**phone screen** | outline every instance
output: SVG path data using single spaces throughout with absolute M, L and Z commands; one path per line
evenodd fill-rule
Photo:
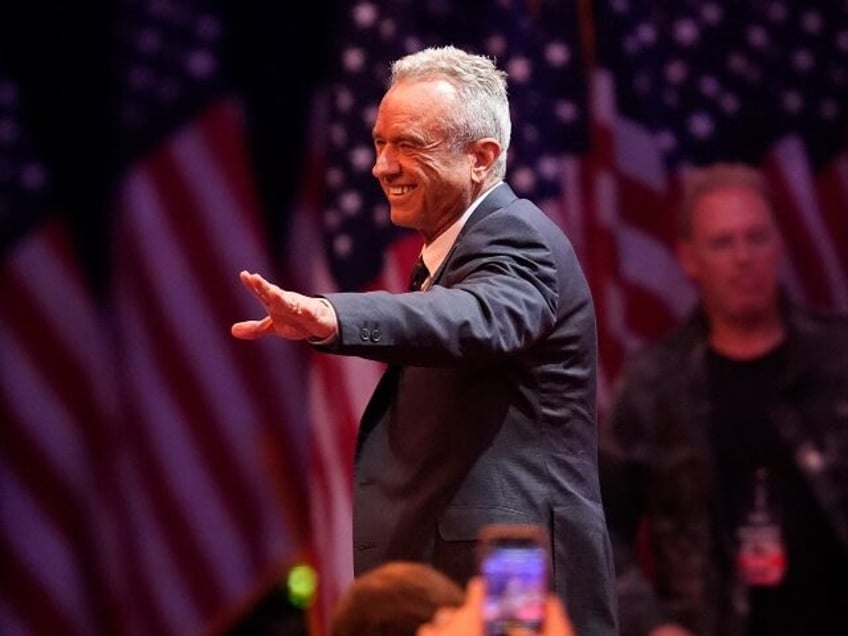
M 483 613 L 487 636 L 499 636 L 515 630 L 536 633 L 541 631 L 544 614 L 544 606 L 548 590 L 547 574 L 548 570 L 548 551 L 531 539 L 501 539 L 487 546 L 480 564 L 480 571 L 486 583 L 486 597 L 484 602 Z

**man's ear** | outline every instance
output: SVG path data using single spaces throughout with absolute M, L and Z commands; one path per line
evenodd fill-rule
M 494 138 L 485 138 L 473 142 L 471 146 L 471 173 L 473 182 L 479 183 L 484 181 L 494 162 L 499 157 L 502 150 L 500 145 Z

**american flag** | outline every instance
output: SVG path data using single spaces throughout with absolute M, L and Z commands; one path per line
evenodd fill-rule
M 0 545 L 3 560 L 0 630 L 3 634 L 210 634 L 227 628 L 301 556 L 317 564 L 320 576 L 318 618 L 325 619 L 352 575 L 350 498 L 353 448 L 358 419 L 382 369 L 372 362 L 316 354 L 281 341 L 240 344 L 227 334 L 230 323 L 256 314 L 258 308 L 237 282 L 238 269 L 258 270 L 301 292 L 403 287 L 421 239 L 391 226 L 385 202 L 371 174 L 370 129 L 392 59 L 430 44 L 456 44 L 494 57 L 509 73 L 515 125 L 508 177 L 516 191 L 536 201 L 564 228 L 578 251 L 597 303 L 601 353 L 601 406 L 625 354 L 675 325 L 695 297 L 675 262 L 671 246 L 680 175 L 690 166 L 717 159 L 741 159 L 765 167 L 781 197 L 790 258 L 786 280 L 797 297 L 824 308 L 848 309 L 848 152 L 845 139 L 848 80 L 848 5 L 844 0 L 724 1 L 548 0 L 361 0 L 341 4 L 335 79 L 314 99 L 310 169 L 279 260 L 262 219 L 244 142 L 244 108 L 225 84 L 220 53 L 228 24 L 201 0 L 129 0 L 115 5 L 121 17 L 115 70 L 117 126 L 125 163 L 115 198 L 107 281 L 92 291 L 82 251 L 50 192 L 50 175 L 27 136 L 20 88 L 0 71 L 0 205 L 2 240 L 0 376 L 3 382 L 0 479 Z
M 337 74 L 316 106 L 312 179 L 306 187 L 299 224 L 300 245 L 311 245 L 297 283 L 308 292 L 381 288 L 402 291 L 421 239 L 390 225 L 387 206 L 370 172 L 373 158 L 369 132 L 387 80 L 390 60 L 428 45 L 454 44 L 493 57 L 509 74 L 514 126 L 507 178 L 519 194 L 535 201 L 565 230 L 575 246 L 594 293 L 599 324 L 601 412 L 625 355 L 674 327 L 691 307 L 696 295 L 673 257 L 674 221 L 681 175 L 691 166 L 717 160 L 739 160 L 764 167 L 780 195 L 789 244 L 787 283 L 798 298 L 824 308 L 848 309 L 848 153 L 845 141 L 848 67 L 848 3 L 841 1 L 764 2 L 608 0 L 458 2 L 395 0 L 361 0 L 348 6 L 338 35 Z M 356 422 L 381 370 L 369 362 L 315 356 L 313 392 L 313 510 L 321 513 L 317 527 L 325 612 L 349 580 L 351 459 Z
M 117 9 L 114 104 L 125 168 L 119 174 L 110 226 L 110 267 L 104 293 L 93 296 L 68 233 L 39 193 L 47 186 L 46 174 L 23 141 L 17 116 L 20 102 L 15 85 L 0 77 L 0 133 L 3 227 L 2 312 L 3 390 L 2 513 L 3 587 L 0 602 L 0 630 L 4 634 L 220 634 L 272 588 L 298 559 L 310 559 L 308 536 L 309 513 L 305 496 L 307 438 L 300 400 L 304 391 L 303 354 L 282 340 L 246 347 L 229 336 L 229 325 L 260 310 L 237 281 L 240 268 L 275 272 L 246 151 L 241 103 L 225 90 L 220 57 L 225 24 L 203 0 L 126 0 Z
M 142 633 L 183 634 L 224 626 L 277 581 L 305 547 L 308 512 L 303 490 L 307 441 L 299 408 L 303 387 L 302 358 L 291 344 L 280 341 L 246 347 L 229 336 L 229 325 L 259 310 L 238 281 L 238 270 L 275 272 L 260 220 L 260 209 L 249 166 L 240 103 L 223 91 L 222 46 L 224 24 L 209 4 L 200 0 L 126 0 L 118 35 L 125 48 L 117 72 L 125 80 L 119 99 L 120 126 L 132 160 L 118 190 L 112 262 L 116 349 L 122 389 L 125 445 L 116 458 L 116 496 L 122 511 L 126 580 L 134 592 L 126 610 Z
M 68 224 L 56 208 L 51 189 L 51 175 L 35 146 L 23 115 L 25 98 L 20 87 L 4 70 L 0 71 L 0 220 L 2 224 L 3 257 L 0 269 L 0 379 L 2 383 L 2 422 L 0 435 L 0 549 L 3 564 L 0 576 L 0 631 L 4 634 L 91 634 L 115 632 L 111 586 L 116 574 L 108 560 L 114 554 L 113 515 L 99 493 L 108 476 L 102 460 L 107 451 L 109 422 L 115 407 L 110 379 L 113 374 L 94 297 L 80 265 Z

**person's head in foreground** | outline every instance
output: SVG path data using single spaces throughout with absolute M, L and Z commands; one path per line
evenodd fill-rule
M 335 608 L 331 624 L 331 636 L 414 636 L 418 627 L 430 620 L 438 608 L 459 606 L 464 601 L 464 593 L 461 587 L 436 569 L 421 563 L 397 561 L 382 565 L 356 578 L 346 591 Z

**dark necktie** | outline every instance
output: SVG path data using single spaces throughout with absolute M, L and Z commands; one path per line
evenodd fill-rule
M 409 281 L 409 291 L 418 291 L 429 275 L 429 272 L 421 256 L 419 256 L 412 270 Z

